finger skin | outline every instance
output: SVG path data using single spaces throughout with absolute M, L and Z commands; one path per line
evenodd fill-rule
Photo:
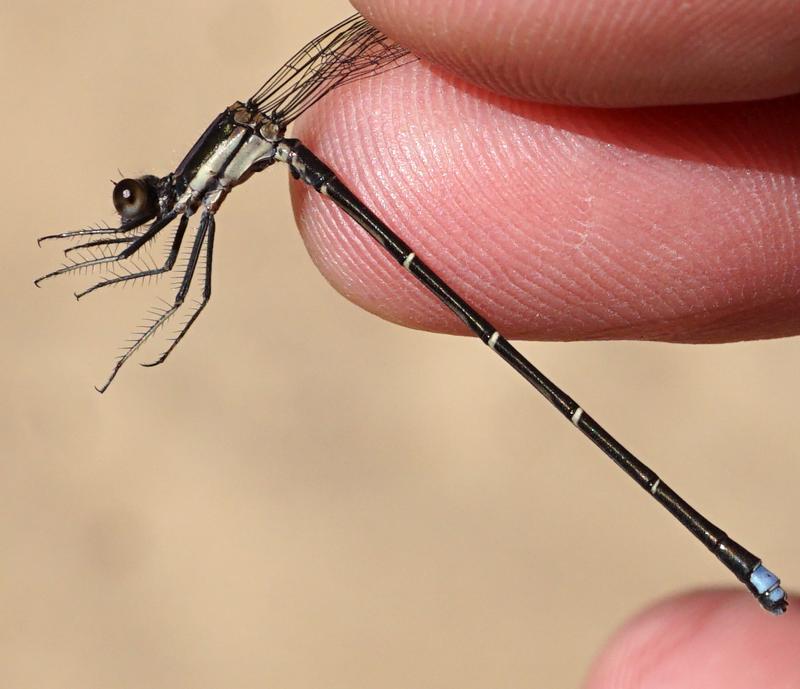
M 643 613 L 623 627 L 611 640 L 594 665 L 583 689 L 748 689 L 781 689 L 800 686 L 800 663 L 797 650 L 800 646 L 800 617 L 791 610 L 779 619 L 765 614 L 747 594 L 728 591 L 717 591 L 690 594 L 664 602 Z
M 417 54 L 477 84 L 514 97 L 540 101 L 611 107 L 762 99 L 800 92 L 800 12 L 795 0 L 490 0 L 352 0 L 354 6 L 379 28 Z
M 417 63 L 334 91 L 298 123 L 295 133 L 313 150 L 432 267 L 509 337 L 532 339 L 646 339 L 693 342 L 714 342 L 798 334 L 800 323 L 800 97 L 744 104 L 632 110 L 602 110 L 524 103 L 488 93 Z M 301 184 L 291 183 L 297 221 L 312 258 L 332 285 L 349 299 L 384 318 L 420 329 L 464 333 L 463 326 L 330 202 Z

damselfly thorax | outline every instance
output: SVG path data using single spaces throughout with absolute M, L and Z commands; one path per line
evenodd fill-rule
M 283 139 L 285 128 L 259 111 L 256 106 L 236 101 L 215 119 L 171 175 L 175 201 L 174 210 L 178 213 L 193 214 L 201 205 L 210 212 L 215 212 L 231 189 L 247 180 L 252 174 L 263 170 L 274 162 L 277 144 Z

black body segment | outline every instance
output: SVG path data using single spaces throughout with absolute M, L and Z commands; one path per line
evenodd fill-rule
M 765 609 L 778 615 L 786 610 L 788 601 L 778 582 L 768 591 L 759 591 L 752 582 L 753 574 L 761 565 L 760 559 L 728 537 L 726 533 L 703 516 L 662 481 L 657 474 L 628 450 L 505 339 L 490 322 L 461 297 L 421 259 L 337 177 L 333 171 L 298 140 L 286 139 L 279 147 L 279 158 L 287 162 L 294 176 L 329 198 L 385 249 L 396 261 L 413 275 L 449 309 L 478 337 L 488 345 L 626 473 L 662 505 L 721 561 L 754 594 Z

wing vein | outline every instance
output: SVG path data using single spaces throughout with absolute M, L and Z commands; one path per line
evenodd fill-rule
M 370 77 L 416 60 L 416 56 L 394 42 L 356 13 L 315 38 L 302 48 L 269 78 L 250 99 L 249 103 L 278 124 L 287 125 L 335 88 L 360 79 Z

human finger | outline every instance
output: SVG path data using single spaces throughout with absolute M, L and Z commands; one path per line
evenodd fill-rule
M 508 336 L 532 339 L 649 339 L 706 343 L 800 333 L 800 138 L 800 97 L 745 104 L 633 110 L 602 110 L 524 103 L 488 93 L 417 63 L 334 91 L 297 124 L 297 133 L 427 262 Z M 313 259 L 329 281 L 350 300 L 387 319 L 431 331 L 464 332 L 461 324 L 380 250 L 374 242 L 328 201 L 298 182 L 292 188 L 298 224 Z
M 697 3 L 680 0 L 436 0 L 352 0 L 356 8 L 381 29 L 417 54 L 477 84 L 512 97 L 549 102 L 611 107 L 733 101 L 769 98 L 800 92 L 800 14 L 796 0 L 706 0 Z
M 800 646 L 800 617 L 790 612 L 778 619 L 765 614 L 745 593 L 727 591 L 707 591 L 686 595 L 660 603 L 629 622 L 613 637 L 593 665 L 585 684 L 585 689 L 750 689 L 775 689 L 800 686 L 800 665 L 797 661 L 797 650 Z

